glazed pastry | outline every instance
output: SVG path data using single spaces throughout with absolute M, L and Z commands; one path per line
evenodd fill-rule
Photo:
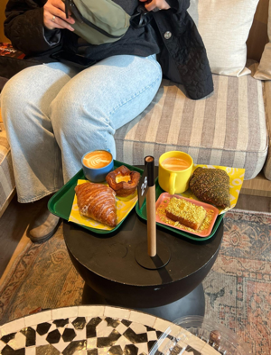
M 106 180 L 110 187 L 116 192 L 117 196 L 124 197 L 128 196 L 132 194 L 136 191 L 140 178 L 140 173 L 135 171 L 130 171 L 126 166 L 122 165 L 114 170 L 114 171 L 109 172 L 106 177 Z
M 117 218 L 115 200 L 115 192 L 109 187 L 105 185 L 88 182 L 82 184 L 75 187 L 75 191 L 77 196 L 77 201 L 80 213 L 84 216 L 91 218 L 103 224 L 107 225 L 111 227 L 115 227 Z

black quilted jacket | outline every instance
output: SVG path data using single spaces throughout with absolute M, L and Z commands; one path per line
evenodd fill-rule
M 213 92 L 213 86 L 212 77 L 206 52 L 203 42 L 193 21 L 187 11 L 190 4 L 190 0 L 166 0 L 172 8 L 166 11 L 160 11 L 153 13 L 154 21 L 154 26 L 160 38 L 160 52 L 158 55 L 158 59 L 162 67 L 164 76 L 172 81 L 183 84 L 187 95 L 192 99 L 201 99 Z M 43 6 L 47 0 L 9 0 L 6 7 L 6 20 L 4 24 L 5 35 L 10 39 L 14 47 L 29 55 L 33 56 L 43 53 L 50 53 L 60 47 L 62 32 L 54 30 L 49 42 L 44 36 L 43 15 Z M 121 3 L 125 0 L 117 0 L 116 2 Z

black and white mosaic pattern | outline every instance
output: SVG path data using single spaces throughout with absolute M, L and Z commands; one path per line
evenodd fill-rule
M 121 308 L 98 306 L 80 307 L 62 308 L 50 311 L 46 311 L 25 317 L 4 325 L 0 327 L 0 351 L 2 355 L 119 355 L 147 355 L 155 344 L 157 348 L 157 354 L 165 354 L 166 348 L 170 354 L 198 355 L 205 354 L 218 354 L 213 348 L 206 349 L 208 345 L 185 330 L 174 324 L 147 314 Z M 169 330 L 166 337 L 160 339 L 165 330 Z

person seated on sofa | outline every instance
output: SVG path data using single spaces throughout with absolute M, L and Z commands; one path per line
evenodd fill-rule
M 75 21 L 71 14 L 67 19 L 63 0 L 9 0 L 6 7 L 5 34 L 11 41 L 15 48 L 22 51 L 29 57 L 41 58 L 43 64 L 26 68 L 11 78 L 5 86 L 1 94 L 1 106 L 3 119 L 11 149 L 18 201 L 22 203 L 34 202 L 43 198 L 46 203 L 50 195 L 58 190 L 81 169 L 81 158 L 84 153 L 97 149 L 108 149 L 116 159 L 114 135 L 116 130 L 136 117 L 149 105 L 159 89 L 163 74 L 179 83 L 183 83 L 188 96 L 194 99 L 200 99 L 210 94 L 213 90 L 212 78 L 205 48 L 196 27 L 187 12 L 190 0 L 115 0 L 129 15 L 138 14 L 148 20 L 142 27 L 136 17 L 124 36 L 116 42 L 93 45 L 85 41 L 74 33 L 73 25 Z M 33 242 L 41 243 L 49 239 L 56 230 L 59 218 L 50 213 L 45 203 L 44 209 L 38 213 L 29 227 L 28 234 Z M 80 67 L 79 63 L 69 63 L 53 59 L 51 55 L 61 49 L 69 56 L 79 55 L 90 62 L 84 67 Z M 199 57 L 203 65 L 199 66 Z

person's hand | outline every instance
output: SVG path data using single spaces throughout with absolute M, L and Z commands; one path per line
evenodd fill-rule
M 59 29 L 67 29 L 71 31 L 75 31 L 74 30 L 70 24 L 74 24 L 76 22 L 75 21 L 70 15 L 67 20 L 65 10 L 65 5 L 63 1 L 59 0 L 48 0 L 45 4 L 44 6 L 43 17 L 44 26 L 50 30 L 58 28 Z
M 160 10 L 166 10 L 170 8 L 169 4 L 164 0 L 138 0 L 141 2 L 145 2 L 145 7 L 147 11 Z

